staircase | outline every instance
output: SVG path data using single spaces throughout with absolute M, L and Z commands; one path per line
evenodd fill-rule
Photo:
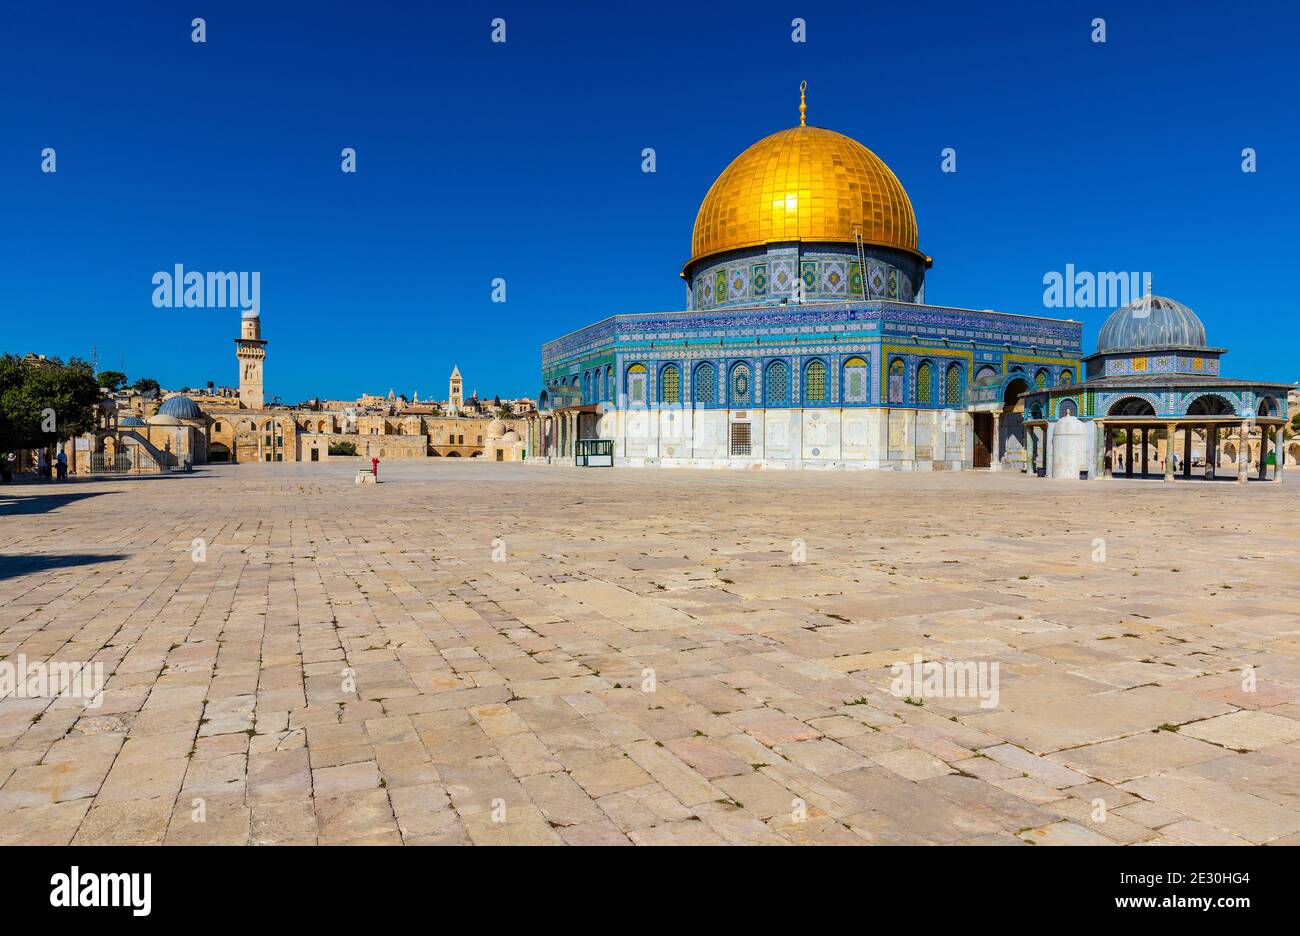
M 121 431 L 119 438 L 124 450 L 129 447 L 134 449 L 131 470 L 135 473 L 166 473 L 179 462 L 174 454 L 161 451 L 136 431 Z

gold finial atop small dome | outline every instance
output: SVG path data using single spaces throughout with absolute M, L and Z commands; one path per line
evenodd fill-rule
M 805 79 L 800 85 L 801 100 L 800 103 L 800 126 L 806 126 L 806 89 L 807 83 Z

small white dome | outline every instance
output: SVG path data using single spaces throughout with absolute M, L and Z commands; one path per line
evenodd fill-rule
M 505 433 L 507 428 L 502 420 L 494 418 L 489 424 L 486 430 L 486 438 L 490 440 L 493 439 L 500 439 Z
M 514 430 L 509 430 L 501 437 L 501 441 L 512 443 L 520 441 L 520 435 Z
M 1088 431 L 1083 422 L 1072 415 L 1068 414 L 1057 420 L 1054 427 L 1054 435 L 1059 438 L 1065 436 L 1086 436 Z

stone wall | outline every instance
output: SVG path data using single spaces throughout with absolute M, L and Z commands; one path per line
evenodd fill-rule
M 973 455 L 972 421 L 965 412 L 954 410 L 907 410 L 875 408 L 704 410 L 700 409 L 613 410 L 600 415 L 596 435 L 614 440 L 615 464 L 634 466 L 755 467 L 778 468 L 862 468 L 908 470 L 958 470 L 971 467 Z M 740 442 L 748 428 L 749 455 L 732 454 L 732 441 Z

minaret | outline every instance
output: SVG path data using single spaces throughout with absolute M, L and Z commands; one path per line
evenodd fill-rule
M 451 415 L 457 415 L 463 406 L 463 391 L 462 378 L 460 373 L 458 367 L 454 367 L 449 382 L 449 403 L 448 408 Z
M 264 377 L 263 373 L 266 341 L 261 339 L 259 311 L 253 309 L 243 310 L 241 318 L 241 336 L 236 339 L 236 353 L 239 366 L 239 398 L 242 406 L 247 409 L 260 410 L 264 408 Z

